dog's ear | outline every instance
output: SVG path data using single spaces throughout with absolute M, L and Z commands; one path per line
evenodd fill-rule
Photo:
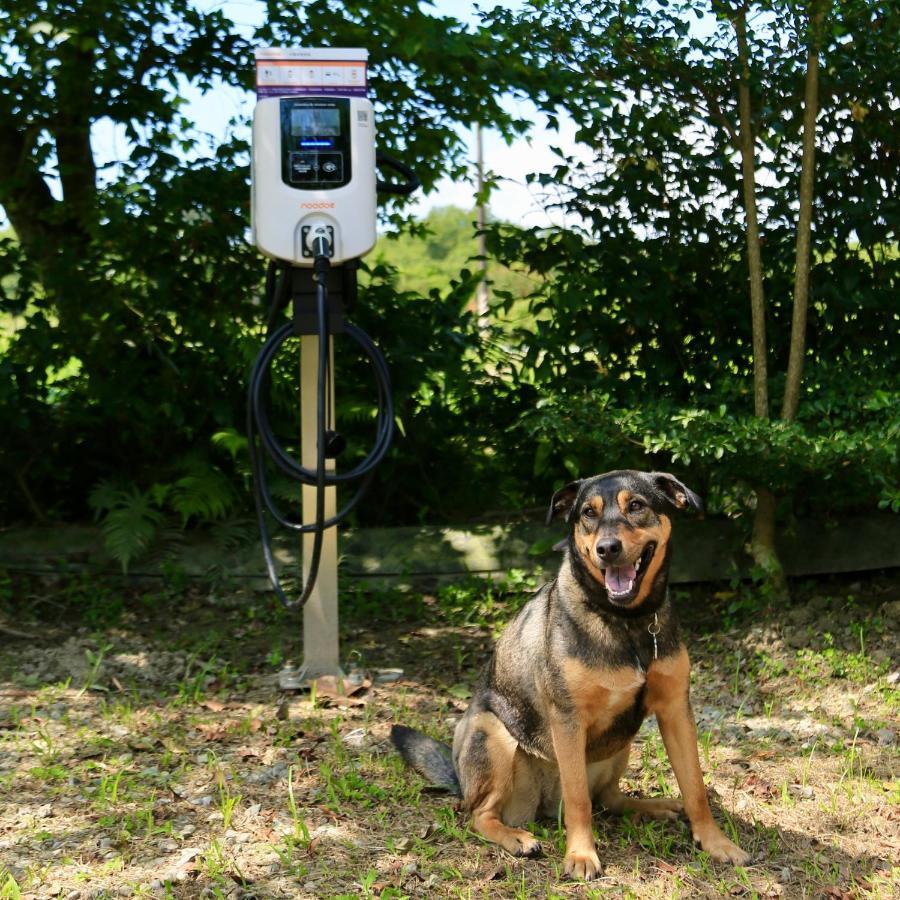
M 563 514 L 567 516 L 572 508 L 582 482 L 583 481 L 579 480 L 568 484 L 554 493 L 547 516 L 546 521 L 547 525 L 551 524 L 558 514 Z
M 679 509 L 691 508 L 698 511 L 703 511 L 703 503 L 700 497 L 687 487 L 680 481 L 670 474 L 666 473 L 655 472 L 650 475 L 655 485 L 674 506 Z

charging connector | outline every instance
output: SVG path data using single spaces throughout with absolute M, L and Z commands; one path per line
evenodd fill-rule
M 330 259 L 335 255 L 335 232 L 333 226 L 322 222 L 316 222 L 311 225 L 304 225 L 301 229 L 302 256 L 313 259 L 323 257 Z

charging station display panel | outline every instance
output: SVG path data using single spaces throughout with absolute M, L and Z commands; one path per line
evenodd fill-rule
M 293 97 L 280 99 L 282 143 L 282 178 L 285 184 L 297 189 L 316 190 L 338 188 L 349 183 L 352 175 L 351 166 L 350 100 L 346 98 L 317 98 Z

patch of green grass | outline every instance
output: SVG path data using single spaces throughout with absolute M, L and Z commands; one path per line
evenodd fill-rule
M 84 624 L 93 630 L 102 631 L 120 624 L 126 609 L 125 597 L 122 591 L 101 583 L 94 577 L 85 574 L 77 576 L 66 582 L 62 591 L 62 598 L 66 605 L 77 610 L 79 617 Z
M 538 586 L 539 580 L 536 574 L 514 569 L 508 571 L 503 579 L 498 581 L 481 578 L 472 578 L 442 586 L 436 594 L 437 608 L 442 617 L 449 625 L 464 626 L 475 625 L 489 629 L 495 636 L 531 597 Z
M 341 619 L 354 623 L 358 622 L 369 623 L 373 621 L 386 622 L 420 621 L 429 617 L 429 613 L 422 594 L 418 592 L 357 583 L 341 594 Z
M 67 780 L 69 776 L 69 771 L 65 766 L 58 764 L 54 764 L 47 766 L 37 766 L 29 769 L 29 775 L 37 780 L 53 782 L 63 782 Z
M 127 782 L 123 790 L 122 781 L 124 771 L 105 773 L 101 775 L 99 783 L 94 792 L 94 805 L 99 809 L 104 809 L 116 806 L 120 798 L 120 788 L 124 797 L 127 792 Z
M 323 782 L 322 788 L 326 801 L 325 806 L 335 812 L 339 812 L 343 803 L 353 803 L 367 809 L 387 801 L 387 793 L 383 788 L 365 776 L 355 765 L 351 764 L 339 770 L 331 764 L 323 762 L 320 766 L 319 773 Z
M 624 816 L 621 821 L 621 840 L 630 844 L 636 844 L 659 858 L 669 858 L 678 843 L 684 839 L 680 829 L 674 829 L 670 823 L 652 820 L 642 820 L 636 817 Z
M 231 680 L 232 673 L 227 662 L 221 660 L 214 655 L 208 659 L 199 662 L 195 653 L 189 660 L 186 673 L 178 685 L 177 695 L 174 701 L 174 705 L 194 705 L 200 703 L 205 696 L 210 685 L 218 682 L 223 684 Z
M 878 663 L 866 654 L 862 639 L 863 632 L 860 626 L 861 651 L 847 651 L 834 647 L 834 637 L 826 631 L 823 635 L 825 646 L 822 650 L 803 648 L 797 650 L 795 659 L 790 672 L 801 681 L 810 682 L 823 678 L 845 679 L 859 684 L 872 682 L 887 671 L 887 664 Z
M 662 739 L 658 731 L 654 729 L 644 731 L 641 746 L 641 782 L 642 790 L 649 794 L 659 793 L 663 796 L 672 796 L 672 791 L 668 779 L 671 769 Z
M 225 830 L 229 829 L 232 821 L 242 799 L 242 795 L 238 793 L 232 793 L 229 788 L 227 782 L 224 777 L 219 779 L 218 785 L 219 805 L 219 810 L 222 815 L 222 823 Z

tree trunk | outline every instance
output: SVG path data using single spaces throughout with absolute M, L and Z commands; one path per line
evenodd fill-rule
M 789 360 L 781 418 L 792 422 L 797 416 L 804 363 L 807 314 L 808 307 L 812 206 L 814 183 L 816 124 L 818 105 L 819 53 L 821 31 L 825 10 L 823 1 L 814 2 L 810 19 L 810 34 L 805 83 L 802 153 L 801 165 L 792 320 Z
M 746 14 L 742 9 L 734 21 L 734 25 L 737 36 L 740 71 L 739 90 L 739 137 L 743 182 L 743 193 L 746 221 L 746 235 L 752 319 L 752 336 L 754 379 L 754 410 L 757 417 L 768 418 L 767 351 L 765 320 L 765 303 L 761 254 L 755 193 L 755 155 L 751 113 L 749 57 L 746 30 Z
M 754 410 L 757 417 L 768 418 L 767 349 L 765 325 L 765 302 L 761 253 L 755 192 L 755 157 L 751 110 L 749 53 L 746 24 L 746 10 L 742 7 L 733 20 L 737 41 L 739 69 L 738 99 L 739 115 L 739 143 L 741 156 L 752 322 L 753 371 L 754 383 Z M 755 486 L 756 504 L 751 542 L 751 553 L 755 563 L 764 572 L 768 589 L 781 600 L 787 596 L 787 583 L 775 546 L 775 528 L 776 498 L 767 486 Z
M 38 274 L 44 294 L 51 302 L 61 331 L 71 346 L 84 347 L 91 340 L 94 327 L 91 320 L 83 316 L 83 304 L 97 292 L 92 289 L 90 268 L 87 264 L 91 239 L 98 216 L 97 202 L 96 167 L 90 141 L 94 52 L 69 41 L 59 51 L 59 64 L 54 74 L 54 86 L 61 111 L 46 127 L 55 145 L 62 199 L 55 199 L 40 168 L 35 149 L 39 129 L 17 125 L 17 116 L 9 98 L 0 98 L 0 201 L 21 244 Z M 91 354 L 81 354 L 83 370 L 90 377 Z
M 773 600 L 789 600 L 789 591 L 786 577 L 775 544 L 776 518 L 777 501 L 775 495 L 766 487 L 757 487 L 755 491 L 756 501 L 751 540 L 751 554 L 755 564 L 763 573 L 765 586 Z

